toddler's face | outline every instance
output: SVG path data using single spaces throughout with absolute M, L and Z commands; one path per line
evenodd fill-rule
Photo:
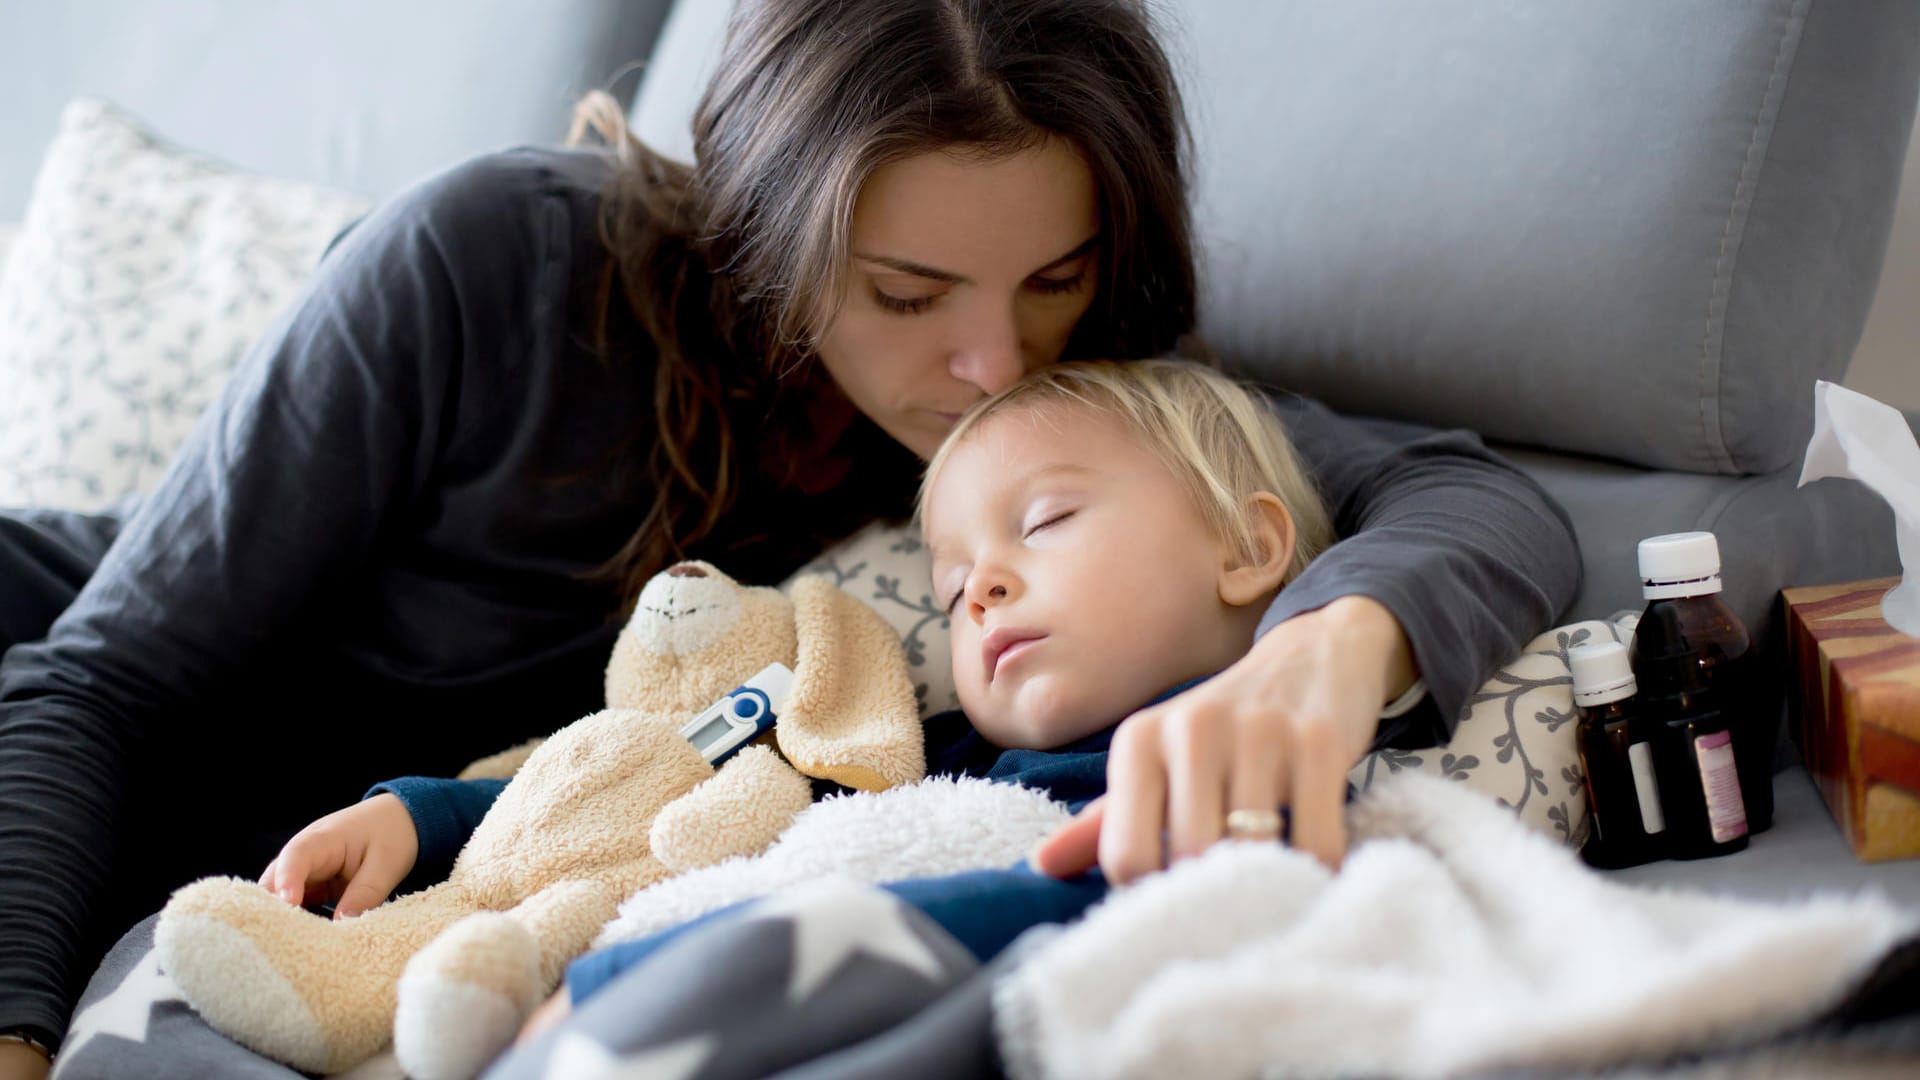
M 1220 576 L 1232 557 L 1170 470 L 1150 451 L 1136 444 L 1119 424 L 1089 409 L 1044 406 L 1012 409 L 980 424 L 950 453 L 927 498 L 924 524 L 932 555 L 935 598 L 949 609 L 953 666 L 960 703 L 974 725 L 993 743 L 1006 748 L 1056 748 L 1114 723 L 1179 681 L 1215 672 L 1246 652 L 1253 628 L 1244 611 L 1221 599 Z

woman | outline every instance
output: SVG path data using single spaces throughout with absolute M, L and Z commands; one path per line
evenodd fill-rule
M 183 449 L 160 488 L 127 522 L 35 513 L 0 521 L 0 606 L 9 611 L 0 681 L 0 1031 L 55 1044 L 76 991 L 106 944 L 181 882 L 212 872 L 255 874 L 300 824 L 394 774 L 436 774 L 592 711 L 624 596 L 672 558 L 705 557 L 745 580 L 776 580 L 867 519 L 906 511 L 919 465 L 960 411 L 1034 367 L 1065 358 L 1150 356 L 1174 350 L 1193 327 L 1195 305 L 1179 101 L 1165 57 L 1137 0 L 745 0 L 695 122 L 695 169 L 668 164 L 626 137 L 610 101 L 585 106 L 615 150 L 515 151 L 462 165 L 379 208 L 334 246 L 298 305 L 263 339 Z M 1393 448 L 1313 406 L 1291 410 L 1292 431 L 1346 539 L 1282 594 L 1251 654 L 1212 681 L 1127 720 L 1114 741 L 1108 799 L 1054 840 L 1043 861 L 1062 874 L 1095 863 L 1124 881 L 1218 840 L 1229 810 L 1292 806 L 1292 842 L 1337 862 L 1345 768 L 1377 740 L 1442 738 L 1468 691 L 1571 597 L 1578 566 L 1563 515 L 1516 473 L 1461 434 Z M 320 876 L 403 875 L 412 855 L 346 847 Z M 45 1060 L 22 1042 L 0 1042 L 0 1078 L 36 1075 Z M 1386 724 L 1380 708 L 1413 685 L 1417 662 L 1429 702 Z

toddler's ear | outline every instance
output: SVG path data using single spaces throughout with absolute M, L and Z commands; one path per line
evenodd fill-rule
M 1219 588 L 1221 599 L 1229 605 L 1240 606 L 1267 602 L 1287 579 L 1293 556 L 1296 535 L 1291 515 L 1279 497 L 1264 490 L 1249 497 L 1246 505 L 1247 521 L 1256 542 L 1258 556 L 1249 563 L 1230 551 L 1220 573 Z

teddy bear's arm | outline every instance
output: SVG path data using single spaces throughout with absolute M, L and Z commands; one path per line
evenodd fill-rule
M 713 776 L 662 809 L 651 828 L 650 843 L 655 856 L 679 873 L 717 863 L 731 856 L 755 855 L 766 848 L 811 801 L 812 783 L 765 745 L 752 745 L 730 758 Z

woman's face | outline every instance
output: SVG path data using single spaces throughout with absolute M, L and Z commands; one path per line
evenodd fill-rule
M 877 425 L 924 459 L 932 454 L 962 412 L 1032 369 L 1059 360 L 1075 326 L 1094 298 L 1101 224 L 1092 174 L 1072 146 L 1055 139 L 1011 155 L 986 159 L 945 152 L 926 153 L 881 167 L 868 179 L 856 202 L 850 234 L 847 294 L 816 348 L 820 359 L 846 396 Z

